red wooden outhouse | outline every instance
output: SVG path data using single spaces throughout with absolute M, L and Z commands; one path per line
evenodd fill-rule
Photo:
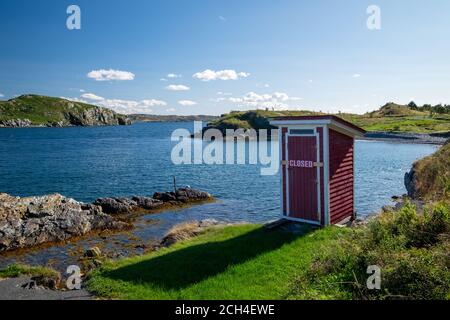
M 282 117 L 272 119 L 270 124 L 279 128 L 279 134 L 281 165 L 281 210 L 284 217 L 291 220 L 324 226 L 342 223 L 355 217 L 354 196 L 354 138 L 365 134 L 364 130 L 336 116 L 319 116 Z

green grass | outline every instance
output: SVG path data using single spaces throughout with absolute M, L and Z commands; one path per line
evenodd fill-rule
M 240 225 L 216 229 L 212 229 L 193 239 L 178 243 L 171 247 L 142 256 L 125 259 L 117 262 L 110 262 L 92 273 L 87 283 L 87 288 L 101 297 L 124 299 L 288 299 L 293 282 L 299 274 L 309 266 L 319 246 L 330 244 L 348 231 L 333 227 L 320 230 L 314 230 L 307 226 L 300 235 L 281 231 L 268 231 L 257 225 Z
M 401 211 L 386 211 L 366 225 L 353 228 L 330 227 L 318 230 L 303 224 L 297 234 L 280 229 L 267 230 L 258 225 L 240 225 L 209 229 L 199 236 L 149 254 L 108 263 L 91 273 L 87 282 L 87 288 L 99 297 L 118 299 L 197 299 L 204 300 L 221 299 L 262 300 L 287 299 L 450 299 L 450 267 L 448 257 L 450 246 L 450 208 L 445 202 L 427 206 L 424 212 L 419 214 L 414 206 L 408 203 Z M 367 277 L 367 266 L 378 265 L 381 269 L 381 290 L 369 290 L 366 285 Z
M 58 277 L 58 272 L 52 269 L 47 267 L 22 265 L 23 264 L 15 264 L 9 266 L 4 269 L 0 270 L 0 278 L 14 278 L 26 275 L 36 277 L 40 276 L 51 277 Z
M 431 133 L 450 132 L 450 116 L 446 115 L 442 115 L 440 116 L 421 116 L 387 117 L 378 117 L 374 118 L 363 116 L 352 116 L 349 120 L 355 124 L 362 127 L 367 131 L 403 132 L 408 133 Z

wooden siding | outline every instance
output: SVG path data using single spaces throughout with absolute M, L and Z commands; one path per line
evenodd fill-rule
M 330 158 L 329 162 L 330 172 L 329 190 L 330 198 L 330 223 L 335 224 L 349 217 L 353 216 L 354 210 L 354 142 L 353 138 L 338 132 L 331 129 L 329 131 Z

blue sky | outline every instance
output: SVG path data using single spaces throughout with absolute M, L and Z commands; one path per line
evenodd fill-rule
M 383 1 L 377 0 L 315 1 L 285 0 L 281 1 L 253 0 L 160 0 L 107 1 L 99 0 L 37 0 L 0 1 L 0 99 L 8 99 L 24 93 L 34 93 L 81 100 L 109 107 L 121 112 L 135 112 L 165 114 L 219 114 L 234 110 L 261 108 L 318 110 L 334 112 L 338 111 L 362 113 L 374 109 L 388 101 L 406 103 L 413 99 L 418 103 L 450 103 L 450 2 L 446 0 L 418 1 L 409 0 Z M 66 29 L 67 7 L 76 3 L 81 9 L 81 30 Z M 381 8 L 381 30 L 369 30 L 366 25 L 368 6 L 373 4 Z M 101 81 L 106 75 L 116 80 Z

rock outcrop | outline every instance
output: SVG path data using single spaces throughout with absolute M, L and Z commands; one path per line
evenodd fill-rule
M 112 217 L 102 212 L 102 208 L 91 204 L 84 204 L 58 194 L 36 197 L 28 197 L 26 198 L 14 197 L 7 194 L 0 194 L 0 252 L 29 247 L 49 242 L 63 241 L 76 236 L 84 235 L 93 230 L 116 230 L 125 228 L 128 224 L 117 221 Z
M 0 127 L 11 127 L 15 128 L 24 127 L 28 127 L 32 126 L 32 122 L 28 119 L 12 119 L 8 120 L 5 120 L 1 121 L 0 119 Z
M 224 226 L 228 224 L 212 219 L 207 219 L 205 220 L 197 221 L 193 221 L 179 224 L 172 227 L 166 235 L 165 235 L 156 248 L 161 247 L 169 247 L 178 242 L 185 240 L 190 239 L 200 234 L 209 228 L 220 225 Z
M 148 211 L 157 209 L 168 203 L 173 205 L 206 201 L 207 201 L 213 198 L 209 193 L 190 188 L 181 188 L 174 192 L 155 193 L 152 198 L 141 196 L 136 196 L 129 198 L 103 198 L 97 199 L 93 204 L 102 208 L 103 212 L 110 214 L 124 214 L 142 210 L 144 211 Z
M 157 208 L 163 204 L 161 201 L 146 197 L 138 196 L 130 198 L 103 198 L 97 199 L 94 203 L 94 205 L 100 206 L 105 213 L 112 214 L 121 214 L 128 213 L 142 209 L 145 210 L 151 210 Z
M 70 110 L 74 105 L 73 103 L 69 103 L 69 110 L 63 114 L 67 122 L 67 125 L 78 126 L 85 126 L 108 125 L 130 125 L 131 121 L 127 117 L 120 115 L 109 109 L 98 107 L 87 108 L 81 112 L 76 109 L 74 113 L 74 111 Z
M 155 193 L 154 197 L 136 196 L 128 198 L 102 198 L 97 200 L 92 204 L 85 204 L 58 194 L 35 197 L 20 198 L 0 193 L 0 252 L 30 247 L 49 242 L 65 241 L 73 237 L 85 235 L 91 231 L 98 230 L 123 230 L 131 225 L 113 217 L 117 214 L 131 213 L 137 211 L 150 212 L 165 205 L 176 206 L 181 206 L 187 203 L 203 202 L 213 199 L 211 195 L 205 192 L 189 188 L 182 188 L 175 192 Z
M 408 196 L 413 199 L 415 199 L 419 197 L 418 191 L 416 187 L 417 183 L 416 176 L 416 171 L 414 167 L 414 165 L 411 170 L 409 172 L 405 173 L 404 179 L 404 183 L 407 191 Z

